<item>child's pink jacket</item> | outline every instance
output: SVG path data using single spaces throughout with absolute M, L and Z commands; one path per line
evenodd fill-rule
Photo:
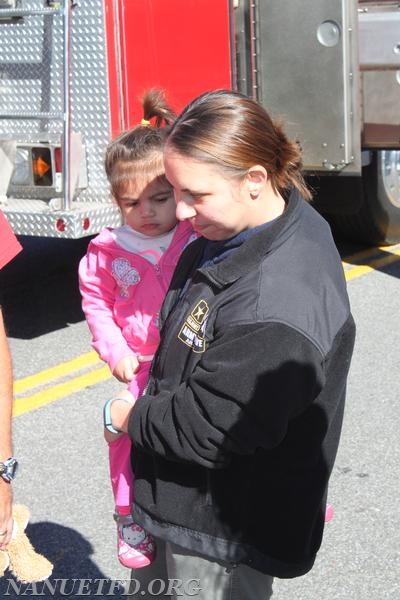
M 186 222 L 179 223 L 169 246 L 158 263 L 154 265 L 139 255 L 120 248 L 115 242 L 109 229 L 105 229 L 89 243 L 87 254 L 82 259 L 79 266 L 79 280 L 82 297 L 82 305 L 92 336 L 92 345 L 99 355 L 109 366 L 112 371 L 121 358 L 132 354 L 153 355 L 159 343 L 158 314 L 181 252 L 194 235 L 191 225 Z

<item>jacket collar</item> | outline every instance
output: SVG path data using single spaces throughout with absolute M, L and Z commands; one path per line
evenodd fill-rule
M 249 272 L 261 262 L 267 254 L 272 252 L 286 241 L 294 232 L 298 227 L 300 216 L 303 210 L 305 202 L 296 190 L 292 190 L 289 197 L 284 213 L 273 222 L 270 227 L 265 228 L 251 236 L 239 247 L 222 261 L 212 266 L 200 268 L 199 271 L 217 286 L 221 288 L 234 282 L 245 274 Z

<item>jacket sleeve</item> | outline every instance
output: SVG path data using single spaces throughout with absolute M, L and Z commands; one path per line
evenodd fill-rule
M 133 354 L 123 336 L 120 328 L 115 321 L 113 312 L 114 300 L 116 292 L 116 282 L 107 268 L 106 260 L 102 252 L 94 245 L 90 244 L 86 255 L 81 259 L 79 267 L 79 284 L 82 297 L 82 306 L 92 337 L 92 346 L 99 355 L 101 359 L 107 363 L 112 371 L 120 359 Z
M 240 455 L 252 454 L 259 448 L 273 448 L 284 438 L 290 420 L 297 416 L 314 401 L 323 386 L 325 376 L 323 358 L 317 347 L 302 334 L 287 326 L 277 323 L 268 323 L 248 326 L 238 325 L 230 328 L 216 341 L 209 346 L 189 379 L 173 390 L 168 390 L 164 382 L 160 381 L 160 392 L 154 396 L 144 395 L 137 401 L 130 415 L 128 431 L 133 443 L 148 452 L 160 455 L 170 460 L 196 463 L 209 468 L 221 468 L 229 463 L 233 454 Z
M 11 261 L 22 249 L 22 247 L 17 239 L 14 234 L 11 228 L 3 214 L 0 209 L 0 269 Z

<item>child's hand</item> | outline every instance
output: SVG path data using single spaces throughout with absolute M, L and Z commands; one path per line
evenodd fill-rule
M 121 359 L 116 365 L 112 372 L 115 377 L 120 381 L 124 383 L 129 383 L 133 378 L 135 374 L 139 367 L 139 362 L 136 355 L 131 355 Z

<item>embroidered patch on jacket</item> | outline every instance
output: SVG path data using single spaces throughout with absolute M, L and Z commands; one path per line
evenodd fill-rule
M 133 267 L 131 265 L 128 259 L 124 258 L 117 258 L 112 261 L 112 274 L 120 288 L 120 295 L 123 297 L 128 297 L 129 293 L 128 288 L 132 285 L 136 285 L 140 280 L 140 276 L 138 271 Z
M 209 310 L 206 300 L 200 300 L 186 318 L 186 319 L 178 334 L 178 339 L 190 347 L 191 347 L 194 352 L 201 353 L 205 351 L 205 344 L 204 335 L 206 320 Z

